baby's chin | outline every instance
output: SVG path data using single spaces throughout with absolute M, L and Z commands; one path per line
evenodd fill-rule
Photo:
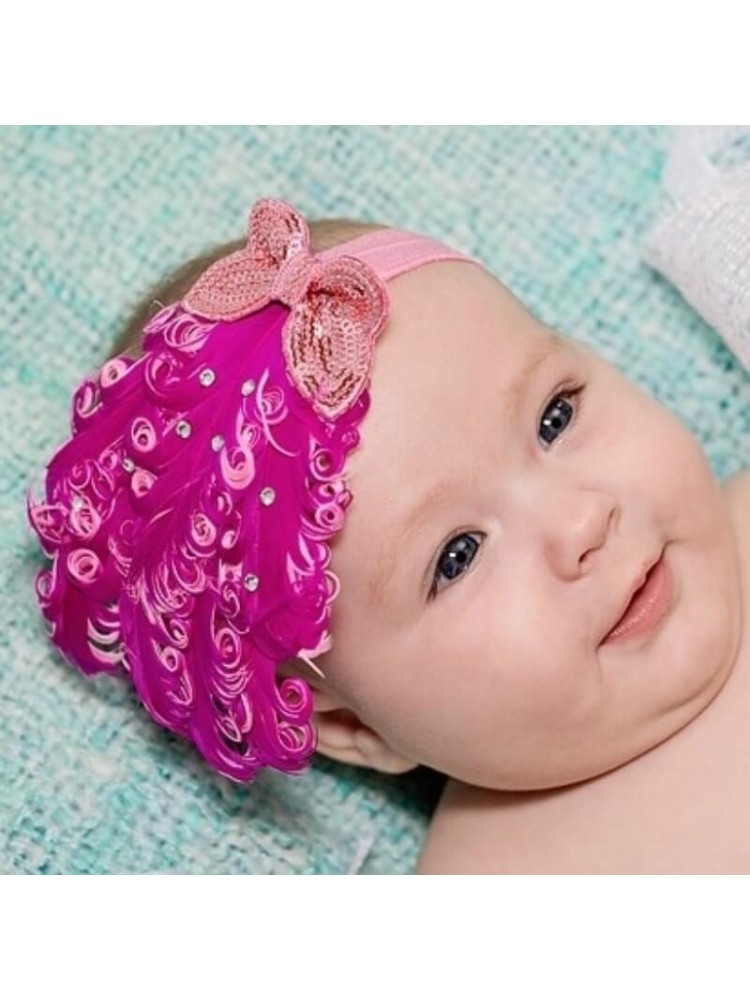
M 733 675 L 735 656 L 730 653 L 716 662 L 712 670 L 704 670 L 696 680 L 691 690 L 668 706 L 654 709 L 654 715 L 623 721 L 618 727 L 615 723 L 605 733 L 600 729 L 575 745 L 566 747 L 553 747 L 544 757 L 509 766 L 507 761 L 496 771 L 486 764 L 477 768 L 460 768 L 451 776 L 465 783 L 495 791 L 519 793 L 560 789 L 603 778 L 632 764 L 638 767 L 649 766 L 662 747 L 679 752 L 680 734 L 687 734 L 694 722 L 732 686 L 728 682 Z
M 693 670 L 687 669 L 680 679 L 683 683 L 672 692 L 670 699 L 661 705 L 655 705 L 651 714 L 646 714 L 612 735 L 609 745 L 604 747 L 604 752 L 579 763 L 577 777 L 567 783 L 594 779 L 639 761 L 645 766 L 662 751 L 677 752 L 690 732 L 698 734 L 693 728 L 705 712 L 707 718 L 712 706 L 716 706 L 729 691 L 731 679 L 739 674 L 735 630 L 728 621 L 724 634 L 726 641 L 721 650 L 721 655 L 705 658 L 695 657 Z
M 526 775 L 526 781 L 509 790 L 539 790 L 566 787 L 605 777 L 631 765 L 638 768 L 650 766 L 661 753 L 680 753 L 687 739 L 698 735 L 697 728 L 704 712 L 706 722 L 713 706 L 717 706 L 723 698 L 730 697 L 730 679 L 737 678 L 735 657 L 729 656 L 716 663 L 713 671 L 703 671 L 689 697 L 685 696 L 653 718 L 644 719 L 640 725 L 634 725 L 619 733 L 613 733 L 610 740 L 598 743 L 590 755 L 584 755 L 577 759 L 559 763 L 544 774 Z

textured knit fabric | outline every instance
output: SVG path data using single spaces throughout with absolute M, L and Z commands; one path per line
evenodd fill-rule
M 545 321 L 595 347 L 685 420 L 705 447 L 720 478 L 747 464 L 750 451 L 750 380 L 736 359 L 672 286 L 641 261 L 642 240 L 656 213 L 669 132 L 659 127 L 246 127 L 143 128 L 6 128 L 0 132 L 0 217 L 5 261 L 0 272 L 0 489 L 0 594 L 0 872 L 38 872 L 397 873 L 411 870 L 439 787 L 430 772 L 390 779 L 322 762 L 300 778 L 264 772 L 252 786 L 238 786 L 210 772 L 192 748 L 152 723 L 124 681 L 105 676 L 87 679 L 58 657 L 47 641 L 31 582 L 44 560 L 25 520 L 24 491 L 67 432 L 69 398 L 75 386 L 101 362 L 133 306 L 161 274 L 210 246 L 242 236 L 247 209 L 257 197 L 286 198 L 310 219 L 345 216 L 423 232 L 481 259 Z
M 671 280 L 705 320 L 723 336 L 735 355 L 750 369 L 750 126 L 684 126 L 675 132 L 663 175 L 663 197 L 658 215 L 644 242 L 644 260 Z

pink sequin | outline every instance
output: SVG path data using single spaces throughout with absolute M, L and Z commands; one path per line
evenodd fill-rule
M 185 307 L 196 315 L 211 319 L 235 320 L 256 311 L 274 299 L 292 310 L 283 332 L 283 343 L 288 372 L 299 390 L 321 416 L 333 421 L 350 407 L 364 390 L 371 368 L 376 338 L 388 315 L 389 299 L 386 284 L 361 260 L 345 256 L 322 262 L 311 252 L 308 227 L 304 219 L 283 202 L 267 198 L 256 204 L 251 214 L 247 246 L 213 264 L 195 283 L 183 300 Z

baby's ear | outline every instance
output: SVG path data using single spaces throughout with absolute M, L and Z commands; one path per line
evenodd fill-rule
M 402 756 L 396 751 L 376 732 L 364 724 L 356 714 L 339 697 L 316 682 L 311 685 L 314 689 L 315 706 L 313 719 L 317 732 L 317 751 L 332 759 L 352 765 L 371 768 L 384 773 L 397 774 L 404 773 L 415 768 L 417 763 Z
M 317 752 L 337 761 L 393 774 L 403 773 L 416 767 L 417 763 L 405 758 L 391 748 L 381 736 L 364 724 L 343 698 L 334 691 L 326 680 L 316 675 L 304 661 L 293 659 L 280 667 L 279 676 L 300 676 L 313 690 L 314 708 L 312 720 L 317 733 Z

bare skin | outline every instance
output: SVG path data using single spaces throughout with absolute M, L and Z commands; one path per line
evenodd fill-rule
M 475 788 L 459 782 L 449 782 L 436 813 L 417 867 L 418 874 L 455 873 L 555 873 L 559 874 L 750 873 L 750 651 L 746 642 L 725 685 L 707 707 L 691 722 L 656 747 L 604 775 L 566 787 L 538 792 L 506 792 Z M 743 581 L 750 581 L 750 471 L 727 480 L 725 492 L 738 540 Z M 744 617 L 750 616 L 750 587 L 744 586 Z

